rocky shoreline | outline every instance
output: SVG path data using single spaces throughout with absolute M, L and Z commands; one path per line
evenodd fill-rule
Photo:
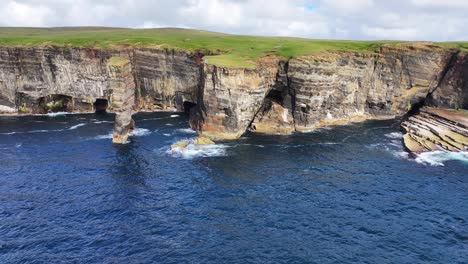
M 448 49 L 427 43 L 409 43 L 398 46 L 384 46 L 374 53 L 338 52 L 324 52 L 285 60 L 272 56 L 266 56 L 257 61 L 257 68 L 232 68 L 213 65 L 203 61 L 204 54 L 164 49 L 137 48 L 100 50 L 87 48 L 47 47 L 36 48 L 0 47 L 0 110 L 5 114 L 42 114 L 50 112 L 82 112 L 107 111 L 116 113 L 113 142 L 118 143 L 126 142 L 129 132 L 135 124 L 130 117 L 140 111 L 184 111 L 190 114 L 190 124 L 200 136 L 216 140 L 237 139 L 248 130 L 258 133 L 286 135 L 297 132 L 306 132 L 322 127 L 372 119 L 391 118 L 404 115 L 423 106 L 431 106 L 443 109 L 468 109 L 468 55 L 456 49 Z M 416 138 L 424 133 L 418 125 L 419 117 L 415 115 L 402 124 L 410 133 L 405 138 L 409 150 L 418 152 L 424 149 L 433 149 L 431 144 Z M 441 143 L 443 149 L 450 150 L 461 149 L 460 145 L 451 141 L 449 145 Z M 430 119 L 433 124 L 443 126 L 448 124 Z M 427 144 L 420 148 L 413 147 L 414 142 Z M 424 117 L 429 114 L 422 110 L 419 116 Z
M 453 110 L 429 108 L 422 108 L 417 115 L 409 117 L 406 121 L 402 122 L 402 127 L 406 133 L 403 140 L 407 150 L 413 153 L 421 153 L 431 151 L 449 151 L 456 152 L 468 150 L 468 112 L 461 110 Z

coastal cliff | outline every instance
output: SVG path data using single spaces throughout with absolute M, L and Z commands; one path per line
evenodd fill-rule
M 200 135 L 218 140 L 238 138 L 248 130 L 266 134 L 290 134 L 294 132 L 306 132 L 320 127 L 378 118 L 389 118 L 403 115 L 424 105 L 446 108 L 468 109 L 468 91 L 465 73 L 468 69 L 468 56 L 457 49 L 445 48 L 428 43 L 404 43 L 397 45 L 385 45 L 373 52 L 323 51 L 312 54 L 284 59 L 274 56 L 265 56 L 257 60 L 254 68 L 227 67 L 207 62 L 203 53 L 161 48 L 124 48 L 106 49 L 55 47 L 0 47 L 0 112 L 11 113 L 84 112 L 103 110 L 117 113 L 114 142 L 124 143 L 132 126 L 131 115 L 139 111 L 185 111 L 190 114 L 190 124 Z

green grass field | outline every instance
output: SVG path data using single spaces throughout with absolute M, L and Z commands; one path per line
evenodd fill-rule
M 251 68 L 255 67 L 255 61 L 260 57 L 267 55 L 274 55 L 285 58 L 310 54 L 325 51 L 346 51 L 366 53 L 375 51 L 383 44 L 399 42 L 371 41 L 348 41 L 326 40 L 316 40 L 296 38 L 265 37 L 233 35 L 195 30 L 167 28 L 163 29 L 133 29 L 86 27 L 78 28 L 0 28 L 0 46 L 23 46 L 28 47 L 54 45 L 59 46 L 99 48 L 103 49 L 129 46 L 180 49 L 193 52 L 197 51 L 208 52 L 219 55 L 206 56 L 205 58 L 209 63 L 231 67 L 244 67 Z M 468 43 L 444 43 L 443 46 L 468 49 Z

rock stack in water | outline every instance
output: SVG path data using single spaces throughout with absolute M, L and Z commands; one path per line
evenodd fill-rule
M 468 150 L 468 111 L 462 110 L 449 110 L 430 108 L 422 108 L 420 112 L 402 123 L 402 127 L 406 132 L 404 139 L 404 144 L 407 149 L 414 153 L 418 153 L 441 150 L 458 152 Z
M 134 121 L 132 120 L 133 108 L 135 105 L 135 91 L 136 85 L 131 70 L 130 60 L 120 57 L 112 57 L 107 64 L 110 78 L 110 85 L 112 90 L 111 103 L 116 115 L 115 120 L 113 136 L 113 143 L 118 144 L 122 144 L 126 143 L 130 132 L 134 127 Z

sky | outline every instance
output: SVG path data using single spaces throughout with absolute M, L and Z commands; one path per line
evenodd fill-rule
M 447 41 L 468 40 L 468 0 L 236 0 L 123 0 L 119 1 L 113 0 L 0 0 L 0 26 L 56 27 L 63 26 L 104 26 L 138 28 L 176 27 L 199 29 L 236 34 L 279 36 L 291 36 L 321 39 L 392 40 L 412 40 Z

